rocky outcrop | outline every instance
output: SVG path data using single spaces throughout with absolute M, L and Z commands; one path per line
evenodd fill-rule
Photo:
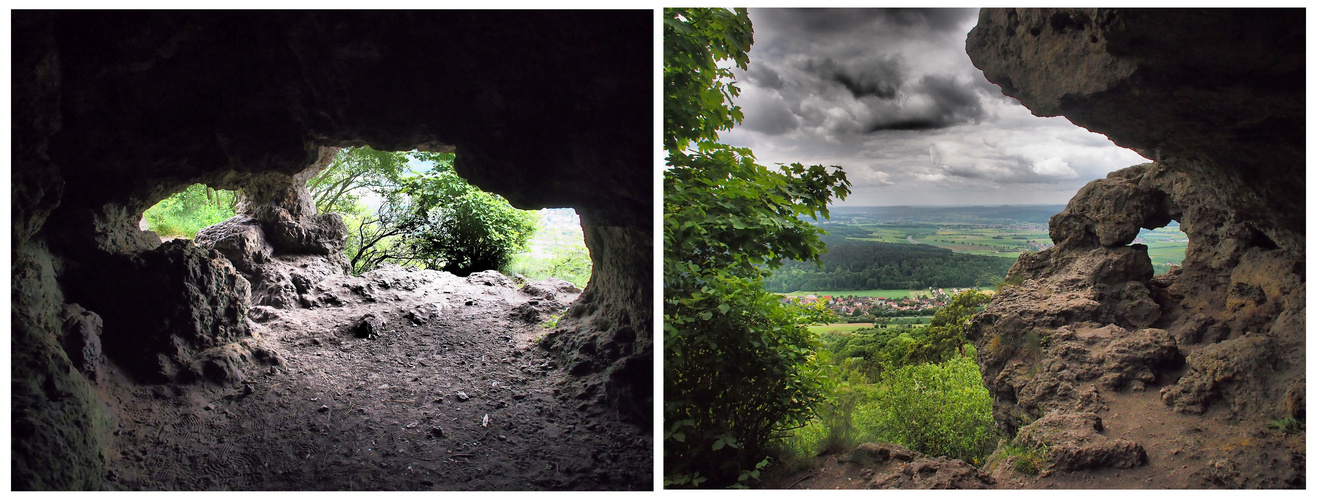
M 985 9 L 967 41 L 967 52 L 988 78 L 1039 116 L 1062 115 L 1156 161 L 1123 169 L 1085 186 L 1049 224 L 1055 248 L 1020 256 L 1000 294 L 970 326 L 999 425 L 1034 444 L 1050 443 L 1054 465 L 1074 468 L 1136 465 L 1144 443 L 1114 443 L 1089 450 L 1101 426 L 1086 425 L 1103 407 L 1104 394 L 1155 391 L 1170 412 L 1205 413 L 1250 425 L 1303 412 L 1292 396 L 1305 385 L 1304 158 L 1303 24 L 1297 12 L 1280 10 L 1216 11 L 1086 9 Z M 1182 267 L 1154 277 L 1145 246 L 1133 242 L 1140 228 L 1160 228 L 1175 220 L 1190 239 Z
M 61 342 L 63 303 L 76 303 L 102 318 L 101 342 L 108 362 L 155 380 L 211 373 L 229 380 L 233 364 L 261 357 L 256 350 L 225 347 L 250 343 L 245 315 L 254 300 L 264 317 L 281 307 L 316 307 L 315 282 L 337 271 L 343 231 L 341 220 L 309 210 L 300 182 L 336 148 L 366 144 L 385 150 L 458 151 L 455 169 L 470 181 L 524 208 L 571 207 L 597 214 L 588 224 L 649 242 L 652 210 L 652 64 L 634 55 L 651 52 L 652 18 L 643 12 L 18 12 L 13 21 L 13 129 L 14 367 L 15 411 L 14 488 L 95 488 L 103 472 L 101 413 L 81 368 L 74 368 Z M 637 270 L 611 261 L 650 262 L 649 246 L 608 245 L 589 240 L 599 284 L 588 300 L 592 317 L 631 318 L 635 324 L 592 321 L 564 337 L 617 339 L 617 350 L 600 350 L 592 361 L 601 372 L 643 372 L 630 359 L 652 359 L 647 296 L 611 283 L 649 284 L 649 276 L 610 276 Z M 136 227 L 144 209 L 194 183 L 241 191 L 247 202 L 229 229 L 205 235 L 206 248 L 183 243 L 161 246 L 158 238 Z M 642 377 L 611 377 L 635 386 L 610 388 L 604 401 L 632 412 L 651 387 Z M 59 387 L 62 398 L 42 396 L 44 386 Z
M 653 343 L 650 327 L 653 320 L 652 309 L 639 305 L 652 303 L 652 265 L 645 256 L 652 255 L 652 240 L 647 232 L 632 227 L 604 225 L 594 212 L 581 212 L 585 241 L 591 252 L 593 265 L 591 278 L 580 297 L 566 312 L 555 333 L 544 338 L 542 344 L 557 352 L 572 374 L 579 378 L 573 390 L 579 399 L 597 403 L 612 401 L 626 402 L 620 406 L 629 419 L 647 425 L 652 419 L 653 393 L 643 388 L 652 387 Z
M 1091 412 L 1052 412 L 1022 428 L 1014 440 L 1017 445 L 1028 447 L 1045 447 L 1048 451 L 1048 459 L 1054 470 L 1079 470 L 1108 467 L 1131 468 L 1143 465 L 1147 460 L 1147 453 L 1141 445 L 1125 439 L 1115 438 L 1102 434 L 1103 428 L 1101 417 Z
M 1190 176 L 1211 199 L 1279 247 L 1301 260 L 1304 250 L 1305 193 L 1304 179 L 1305 25 L 1301 10 L 1257 9 L 984 9 L 965 46 L 973 62 L 1004 94 L 1018 99 L 1037 116 L 1060 116 Z
M 995 481 L 988 475 L 962 460 L 939 457 L 931 458 L 925 457 L 906 464 L 896 472 L 875 477 L 869 487 L 876 489 L 987 489 L 994 487 Z

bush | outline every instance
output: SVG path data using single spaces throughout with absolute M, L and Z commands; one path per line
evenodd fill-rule
M 781 306 L 775 295 L 733 277 L 722 276 L 673 309 L 670 303 L 664 325 L 665 456 L 669 486 L 695 486 L 698 478 L 710 479 L 715 487 L 731 484 L 742 472 L 750 470 L 770 452 L 776 438 L 783 437 L 786 430 L 805 424 L 811 418 L 811 408 L 822 400 L 822 369 L 814 358 L 815 336 L 799 323 L 802 317 L 809 318 L 798 306 Z
M 983 384 L 973 348 L 969 347 L 966 353 L 940 364 L 922 364 L 902 367 L 884 374 L 883 387 L 866 413 L 874 434 L 887 441 L 897 443 L 930 455 L 957 458 L 978 465 L 990 450 L 996 438 L 992 416 L 992 399 Z
M 203 184 L 193 184 L 183 191 L 163 200 L 144 212 L 143 216 L 147 221 L 148 229 L 162 236 L 170 236 L 192 238 L 202 229 L 235 216 L 234 206 L 236 195 L 230 191 L 212 189 Z

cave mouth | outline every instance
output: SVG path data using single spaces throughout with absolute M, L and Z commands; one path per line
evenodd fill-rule
M 459 276 L 435 266 L 382 259 L 353 274 L 351 234 L 380 234 L 351 224 L 350 214 L 314 210 L 316 177 L 330 170 L 314 167 L 273 184 L 266 178 L 237 184 L 237 194 L 195 184 L 157 204 L 161 207 L 228 205 L 237 213 L 197 231 L 195 237 L 166 241 L 137 255 L 135 269 L 120 276 L 136 290 L 114 304 L 91 304 L 90 309 L 106 313 L 106 363 L 95 370 L 115 422 L 113 451 L 108 454 L 105 487 L 112 489 L 647 489 L 652 483 L 652 437 L 603 403 L 603 390 L 570 393 L 577 366 L 566 367 L 541 341 L 560 332 L 556 325 L 583 291 L 572 279 L 556 279 L 490 269 Z M 547 213 L 559 230 L 546 238 L 552 245 L 580 248 L 589 280 L 590 255 L 584 247 L 581 221 L 572 208 Z M 378 219 L 390 192 L 371 200 L 371 190 L 339 190 L 338 198 L 352 203 L 360 220 Z M 486 201 L 501 199 L 449 178 L 422 178 Z M 139 314 L 146 292 L 165 314 Z M 516 217 L 535 220 L 543 213 L 507 208 Z M 513 262 L 529 269 L 537 257 L 530 255 Z M 164 209 L 152 208 L 138 218 L 148 222 Z
M 236 191 L 213 188 L 203 183 L 196 183 L 158 202 L 146 210 L 139 218 L 139 229 L 153 232 L 164 241 L 179 238 L 193 239 L 200 230 L 233 217 L 236 213 L 239 197 Z
M 386 263 L 430 269 L 440 269 L 463 277 L 477 271 L 494 270 L 523 279 L 559 278 L 584 288 L 592 268 L 579 217 L 573 209 L 522 210 L 513 206 L 501 196 L 475 187 L 454 169 L 455 151 L 384 151 L 362 146 L 339 149 L 328 164 L 306 179 L 306 187 L 318 213 L 337 213 L 347 227 L 346 255 L 353 275 L 360 275 Z
M 1146 246 L 1148 255 L 1156 275 L 1166 274 L 1175 268 L 1179 268 L 1185 259 L 1189 243 L 1189 236 L 1181 230 L 1180 223 L 1176 220 L 1172 219 L 1169 223 L 1152 228 L 1141 228 L 1132 244 L 1141 244 Z

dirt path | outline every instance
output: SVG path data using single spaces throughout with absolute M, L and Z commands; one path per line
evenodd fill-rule
M 541 306 L 561 310 L 575 295 L 559 294 L 551 300 L 504 287 L 472 285 L 449 275 L 405 287 L 368 287 L 355 294 L 341 294 L 343 306 L 278 311 L 262 309 L 252 316 L 265 315 L 263 342 L 282 357 L 282 366 L 260 367 L 243 382 L 231 385 L 146 386 L 134 384 L 115 373 L 99 387 L 121 419 L 108 463 L 107 490 L 450 490 L 651 489 L 653 438 L 607 410 L 556 395 L 565 374 L 535 342 L 550 331 L 551 318 L 511 313 Z M 378 338 L 359 338 L 352 333 L 354 321 L 369 311 L 388 320 Z

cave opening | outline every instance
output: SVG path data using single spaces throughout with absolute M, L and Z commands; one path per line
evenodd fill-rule
M 164 241 L 179 238 L 193 239 L 200 230 L 233 217 L 236 213 L 238 201 L 237 191 L 222 189 L 215 189 L 203 183 L 196 183 L 156 203 L 143 213 L 139 221 L 139 229 L 153 231 Z
M 13 267 L 14 487 L 20 489 L 643 489 L 652 486 L 652 199 L 652 64 L 633 55 L 652 52 L 652 16 L 645 12 L 260 12 L 240 13 L 27 11 L 15 19 L 15 101 L 28 103 L 15 116 Z M 339 215 L 317 211 L 305 183 L 339 148 L 365 144 L 389 151 L 463 152 L 452 167 L 463 178 L 521 208 L 575 207 L 593 268 L 586 287 L 530 279 L 522 286 L 502 274 L 472 269 L 466 276 L 386 263 L 354 276 L 347 252 L 347 226 Z M 233 216 L 188 238 L 163 241 L 140 226 L 147 208 L 195 183 L 240 192 Z
M 557 488 L 590 471 L 587 484 L 647 487 L 649 440 L 600 403 L 601 390 L 572 394 L 564 390 L 581 365 L 568 368 L 543 348 L 588 280 L 591 266 L 575 209 L 524 211 L 468 184 L 451 171 L 453 155 L 356 149 L 394 163 L 394 179 L 381 175 L 354 186 L 346 180 L 370 177 L 343 167 L 362 158 L 338 153 L 301 173 L 283 179 L 233 183 L 234 192 L 196 183 L 149 208 L 138 218 L 148 231 L 162 230 L 159 246 L 135 256 L 133 272 L 121 276 L 133 291 L 112 307 L 96 302 L 92 310 L 108 310 L 104 336 L 107 359 L 90 374 L 110 404 L 116 445 L 107 458 L 109 484 L 126 489 L 425 489 L 461 486 Z M 525 231 L 546 225 L 553 230 L 536 241 L 527 233 L 498 268 L 448 273 L 445 259 L 400 258 L 396 247 L 410 244 L 398 227 L 419 232 L 443 230 L 417 204 L 469 202 L 476 197 L 474 208 L 491 209 L 523 222 Z M 575 279 L 563 276 L 563 247 L 579 252 Z M 512 223 L 476 213 L 480 229 L 507 230 Z M 78 330 L 94 312 L 67 310 L 68 329 Z M 353 232 L 381 244 L 374 257 L 353 244 Z M 143 297 L 170 313 L 140 315 Z M 175 228 L 209 223 L 189 234 Z M 362 254 L 372 259 L 367 267 L 352 259 Z
M 1168 224 L 1153 228 L 1141 228 L 1133 243 L 1145 245 L 1154 270 L 1154 274 L 1159 275 L 1169 273 L 1171 269 L 1180 267 L 1185 258 L 1189 243 L 1189 236 L 1181 230 L 1179 221 L 1172 219 Z

